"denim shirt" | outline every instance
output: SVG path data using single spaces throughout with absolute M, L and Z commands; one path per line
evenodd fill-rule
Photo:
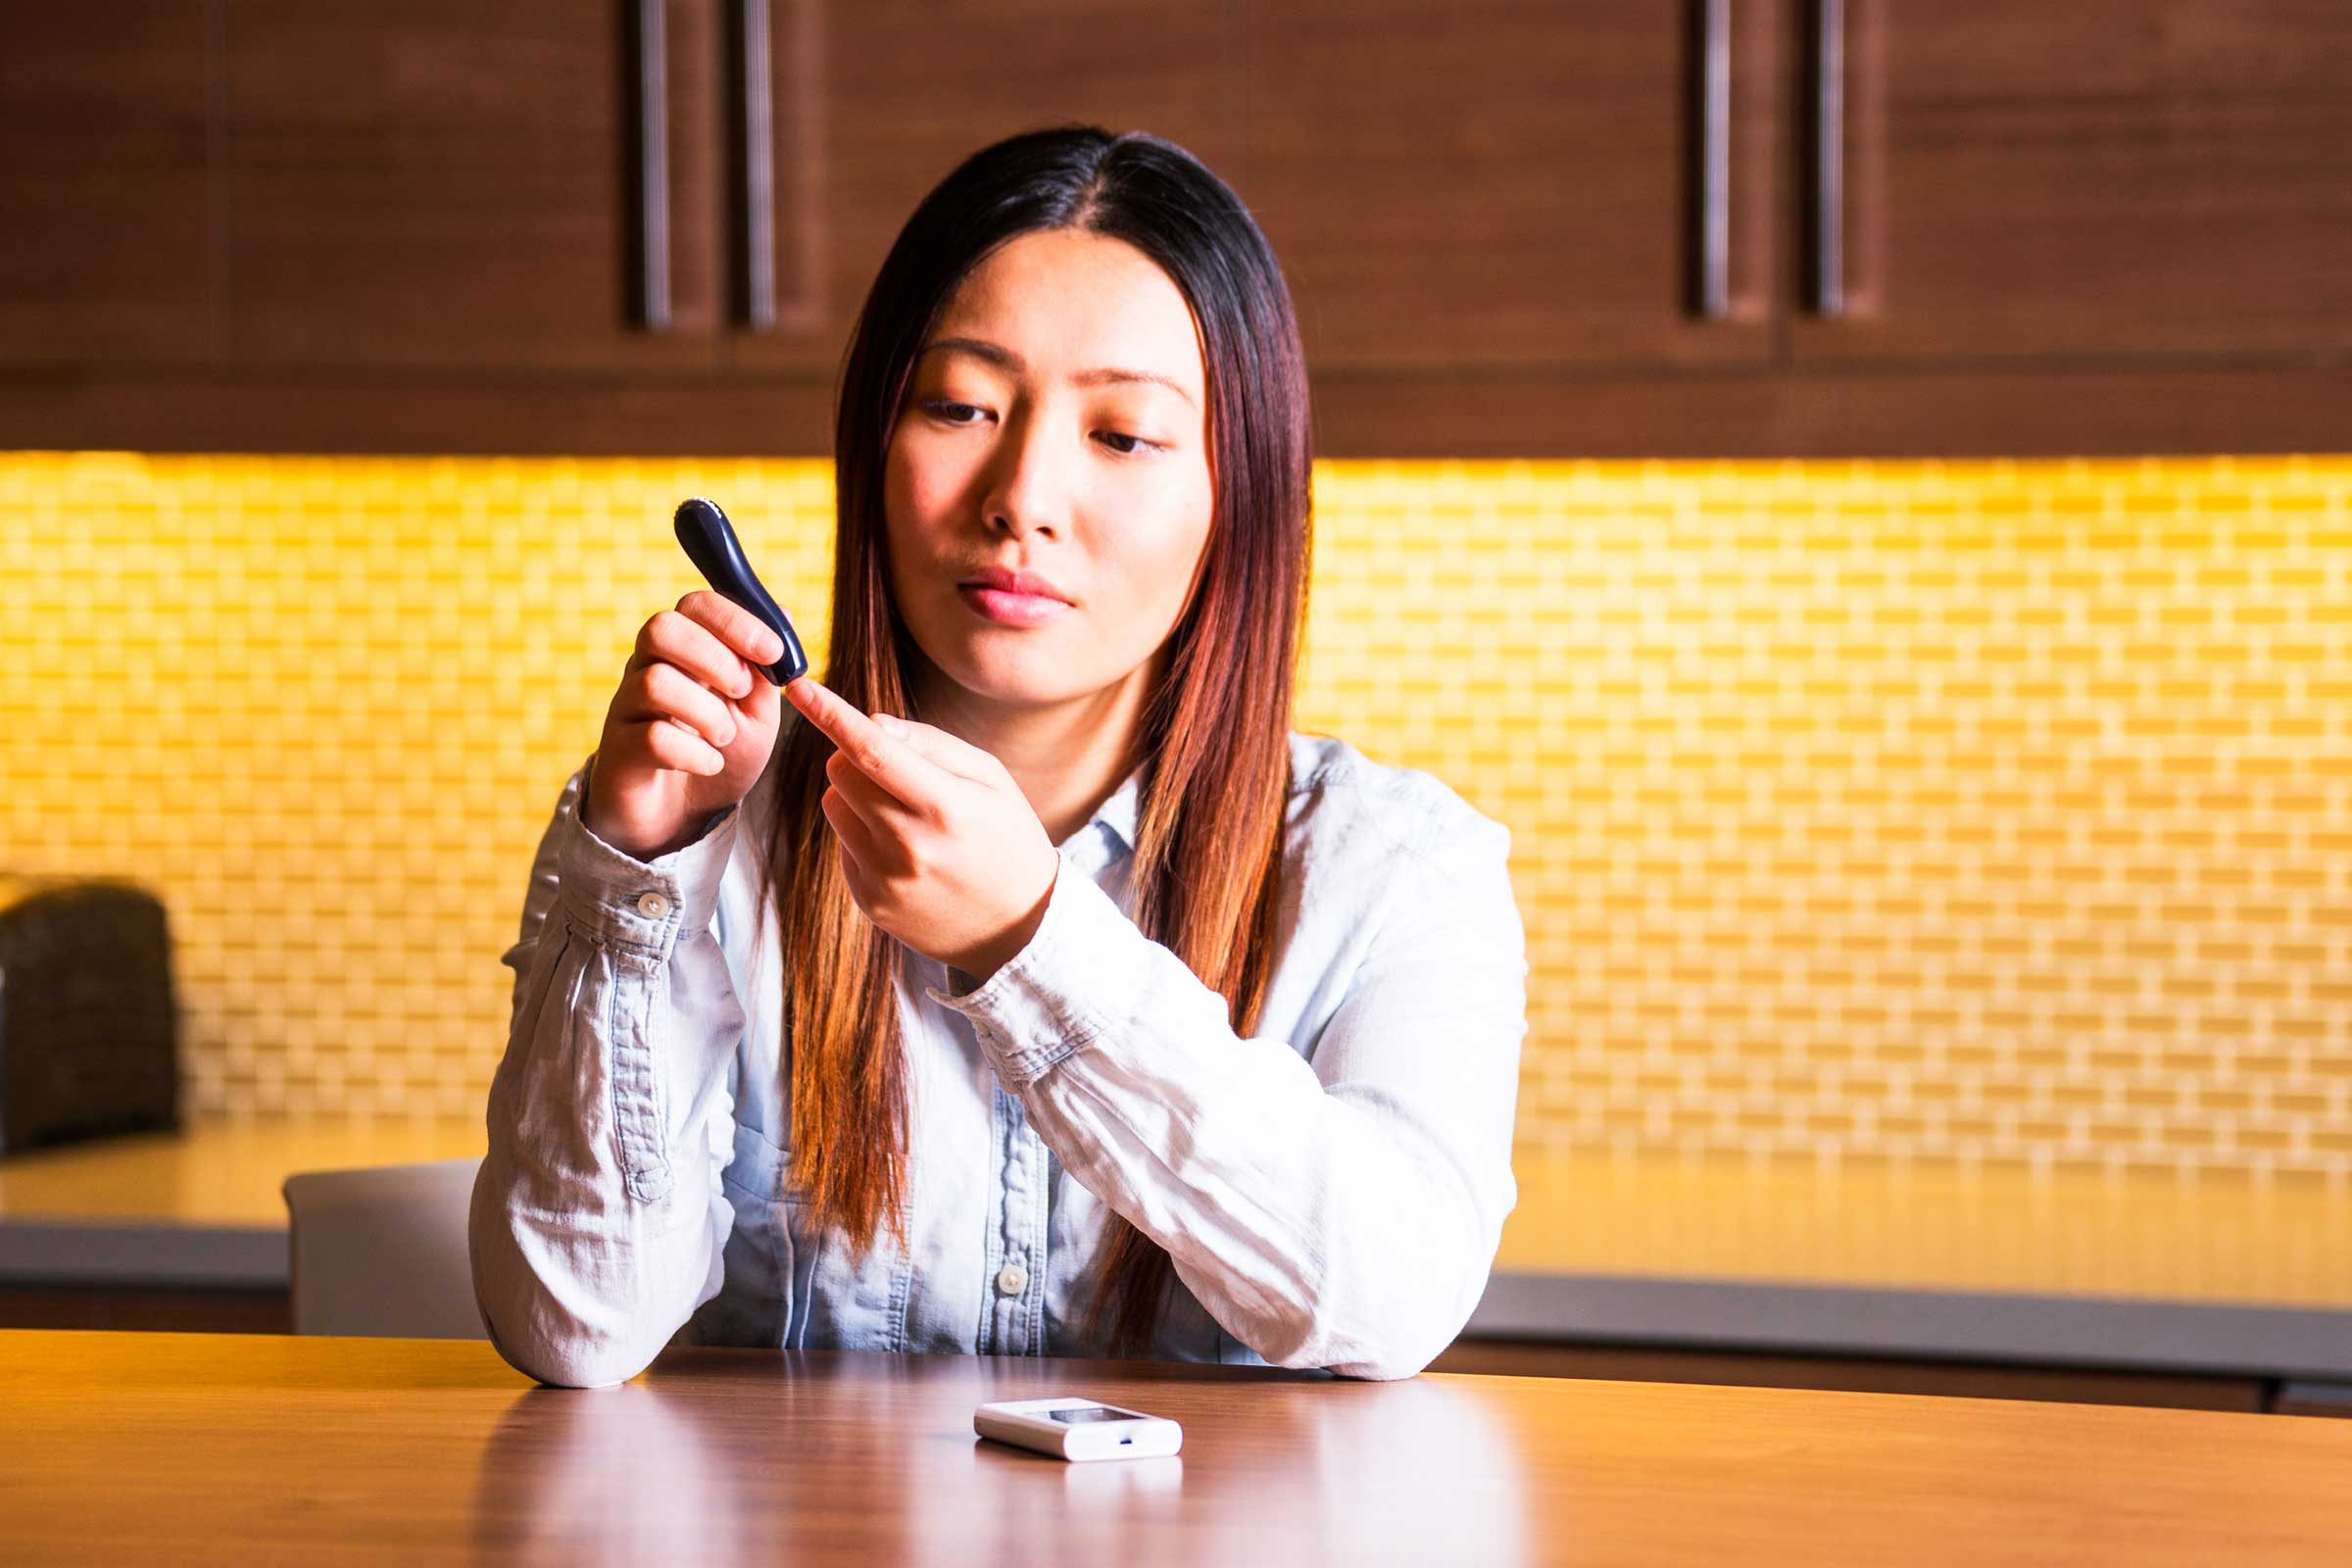
M 778 920 L 758 920 L 751 878 L 768 844 L 772 777 L 679 850 L 644 862 L 604 842 L 579 819 L 586 764 L 565 785 L 535 856 L 518 940 L 501 958 L 514 972 L 510 1037 L 488 1098 L 488 1150 L 473 1188 L 468 1234 L 476 1297 L 495 1348 L 516 1369 L 552 1385 L 606 1386 L 634 1377 L 669 1343 L 1004 1354 L 1101 1355 L 1081 1322 L 1107 1210 L 1123 1215 L 1173 1255 L 1177 1282 L 1148 1354 L 1165 1359 L 1271 1364 L 1372 1379 L 1411 1376 L 1454 1337 L 1480 1298 L 1516 1188 L 1509 1161 L 1529 966 L 1507 867 L 1510 834 L 1426 771 L 1378 765 L 1343 740 L 1293 733 L 1274 971 L 1254 1036 L 1237 1036 L 1226 1000 L 1133 924 L 1127 879 L 1139 805 L 1140 769 L 1068 840 L 1039 930 L 986 984 L 907 950 L 898 999 L 908 1063 L 907 1247 L 882 1232 L 859 1262 L 840 1237 L 811 1230 L 790 1186 Z

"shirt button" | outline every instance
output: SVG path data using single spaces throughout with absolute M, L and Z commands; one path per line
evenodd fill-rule
M 1025 1290 L 1028 1279 L 1025 1269 L 1017 1263 L 1006 1263 L 995 1279 L 998 1292 L 1005 1296 L 1018 1296 Z
M 650 891 L 642 895 L 636 903 L 639 913 L 651 919 L 662 919 L 668 913 L 669 902 L 662 893 Z

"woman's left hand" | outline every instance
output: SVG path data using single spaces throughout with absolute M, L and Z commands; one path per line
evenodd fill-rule
M 1058 875 L 1060 857 L 1022 791 L 994 755 L 935 727 L 887 715 L 869 716 L 809 676 L 788 682 L 785 695 L 838 749 L 826 765 L 831 784 L 820 804 L 835 831 L 847 882 L 867 918 L 910 949 L 985 981 L 1034 938 Z

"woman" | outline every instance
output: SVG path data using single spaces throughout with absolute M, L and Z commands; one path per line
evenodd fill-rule
M 777 690 L 750 667 L 778 657 L 774 635 L 718 595 L 698 591 L 644 623 L 594 755 L 565 787 L 538 851 L 517 945 L 510 1043 L 494 1082 L 470 1222 L 476 1298 L 500 1353 L 542 1382 L 601 1387 L 633 1377 L 668 1343 L 1221 1360 L 1395 1379 L 1425 1367 L 1476 1305 L 1515 1191 L 1508 1160 L 1527 971 L 1503 828 L 1425 772 L 1377 765 L 1348 744 L 1288 727 L 1310 548 L 1308 406 L 1297 326 L 1278 266 L 1248 212 L 1215 174 L 1163 139 L 1069 127 L 1015 136 L 970 158 L 918 206 L 877 275 L 846 359 L 837 428 L 838 549 L 827 674 Z

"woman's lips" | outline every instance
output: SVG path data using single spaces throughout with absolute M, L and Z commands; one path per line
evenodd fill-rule
M 1073 608 L 1067 603 L 1051 597 L 1014 593 L 969 584 L 958 586 L 959 596 L 980 615 L 996 623 L 1014 626 L 1032 627 L 1046 623 Z

